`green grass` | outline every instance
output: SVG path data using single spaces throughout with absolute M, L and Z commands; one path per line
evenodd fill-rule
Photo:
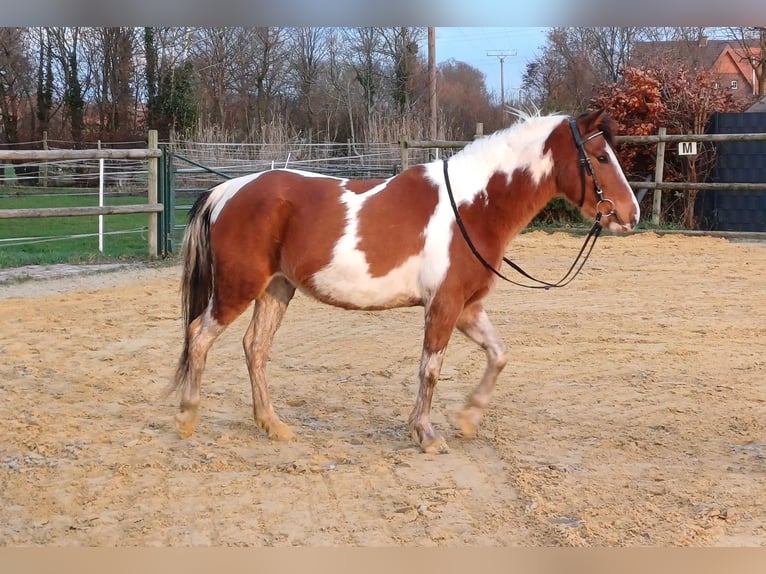
M 14 219 L 0 219 L 0 269 L 33 264 L 72 263 L 93 263 L 149 259 L 147 233 L 149 221 L 149 214 L 115 214 L 103 216 L 104 224 L 103 254 L 98 249 L 98 216 L 78 216 Z M 0 188 L 0 209 L 94 206 L 98 205 L 98 195 L 69 195 L 90 190 L 17 188 Z M 143 204 L 147 201 L 145 196 L 105 197 L 105 205 Z M 177 215 L 179 224 L 185 222 L 185 212 L 179 211 Z M 71 237 L 91 234 L 87 237 Z

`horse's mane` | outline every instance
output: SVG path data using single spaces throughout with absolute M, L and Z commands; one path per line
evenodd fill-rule
M 615 137 L 618 130 L 618 123 L 607 113 L 601 115 L 601 117 L 597 126 L 598 130 L 602 131 L 605 138 L 610 147 L 614 147 L 615 143 Z M 542 117 L 542 112 L 534 103 L 530 103 L 528 107 L 522 108 L 507 107 L 507 112 L 523 123 L 532 119 Z M 579 116 L 578 119 L 586 116 L 592 112 L 586 111 Z M 551 116 L 556 116 L 561 114 L 556 113 L 552 113 Z
M 534 118 L 541 117 L 543 112 L 533 103 L 529 103 L 523 107 L 518 107 L 506 106 L 506 112 L 515 117 L 520 121 L 524 122 Z

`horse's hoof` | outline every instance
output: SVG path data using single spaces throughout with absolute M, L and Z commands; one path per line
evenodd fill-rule
M 421 441 L 420 446 L 423 452 L 427 454 L 449 454 L 449 449 L 445 439 L 441 436 L 438 435 L 432 439 L 425 439 Z
M 462 436 L 467 439 L 472 439 L 476 438 L 478 426 L 469 412 L 467 410 L 460 413 L 457 419 L 457 424 Z
M 192 435 L 195 429 L 197 420 L 197 411 L 187 410 L 176 414 L 175 417 L 175 426 L 178 436 L 183 439 L 188 438 Z
M 278 419 L 272 419 L 266 420 L 257 421 L 258 426 L 267 432 L 268 437 L 272 440 L 283 442 L 294 440 L 295 437 L 290 427 Z
M 281 423 L 275 427 L 277 428 L 270 428 L 268 432 L 270 439 L 277 441 L 290 441 L 295 439 L 294 433 L 292 431 L 287 425 Z

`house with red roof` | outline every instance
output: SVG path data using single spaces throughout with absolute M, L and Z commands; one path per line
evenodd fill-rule
M 713 75 L 717 88 L 730 91 L 735 100 L 745 103 L 755 101 L 758 94 L 758 82 L 755 71 L 762 56 L 762 49 L 758 41 L 754 40 L 747 44 L 747 50 L 735 40 L 719 40 L 702 37 L 698 42 L 672 41 L 639 42 L 634 45 L 631 56 L 630 65 L 646 67 L 674 61 L 692 68 L 705 70 Z

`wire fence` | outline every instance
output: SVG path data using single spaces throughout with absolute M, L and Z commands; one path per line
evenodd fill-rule
M 15 193 L 15 187 L 22 186 L 23 192 L 32 193 L 34 188 L 42 188 L 39 192 L 44 192 L 46 188 L 73 188 L 69 195 L 89 195 L 88 189 L 99 186 L 99 159 L 71 159 L 51 161 L 0 161 L 0 197 Z M 104 164 L 104 176 L 106 185 L 116 187 L 115 191 L 145 190 L 147 183 L 147 168 L 145 160 L 115 159 Z M 42 150 L 55 151 L 59 150 L 132 149 L 146 148 L 147 141 L 93 142 L 78 142 L 45 138 L 41 140 L 4 144 L 2 149 L 13 150 Z M 61 191 L 55 193 L 61 195 Z
M 341 177 L 386 178 L 401 170 L 399 144 L 303 144 L 299 143 L 277 144 L 255 144 L 205 143 L 184 141 L 169 146 L 172 152 L 196 162 L 234 176 L 257 172 L 277 167 L 305 170 Z M 221 181 L 220 177 L 210 174 L 204 174 L 200 169 L 192 168 L 181 162 L 176 162 L 178 188 L 207 188 Z

